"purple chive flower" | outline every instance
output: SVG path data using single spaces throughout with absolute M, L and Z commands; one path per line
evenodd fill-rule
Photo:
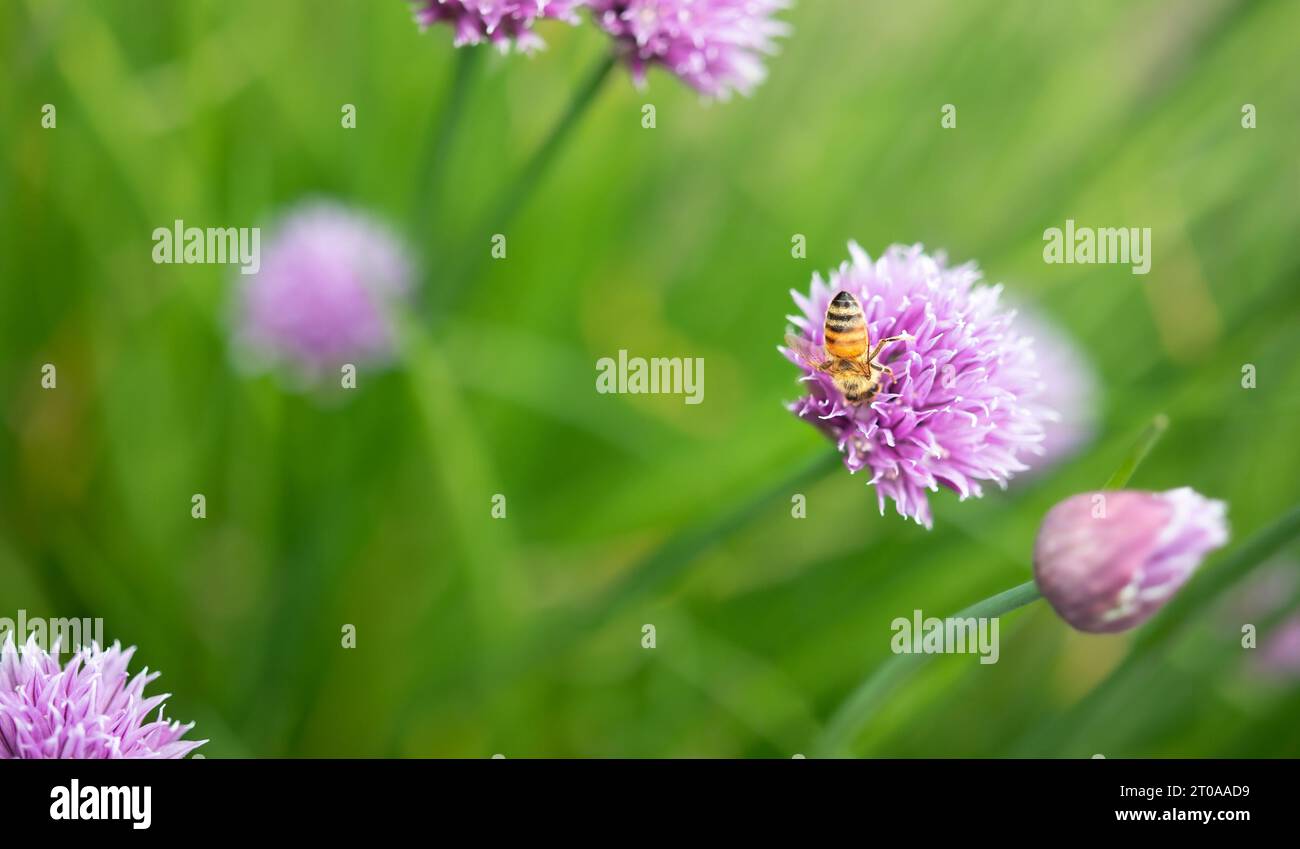
M 1075 495 L 1052 508 L 1044 519 L 1034 547 L 1034 574 L 1039 589 L 1058 614 L 1073 627 L 1084 632 L 1119 632 L 1146 621 L 1178 591 L 1209 552 L 1227 543 L 1226 504 L 1206 498 L 1185 487 L 1161 493 L 1122 490 Z
M 1300 678 L 1300 611 L 1287 608 L 1300 583 L 1300 567 L 1294 559 L 1284 556 L 1266 564 L 1231 594 L 1223 604 L 1222 619 L 1232 630 L 1234 640 L 1238 638 L 1236 628 L 1241 624 L 1272 620 L 1280 615 L 1282 621 L 1259 634 L 1258 648 L 1252 653 L 1249 670 L 1259 677 L 1288 681 Z
M 123 651 L 117 643 L 105 651 L 96 646 L 78 651 L 61 667 L 56 653 L 47 653 L 32 638 L 18 651 L 10 631 L 0 652 L 0 758 L 62 758 L 85 759 L 130 758 L 181 758 L 206 742 L 181 739 L 193 726 L 164 720 L 162 704 L 169 694 L 145 697 L 143 691 L 159 674 L 144 670 L 128 680 L 127 666 L 136 648 Z M 146 721 L 155 708 L 159 708 L 156 720 Z
M 1100 393 L 1095 371 L 1084 353 L 1065 332 L 1037 310 L 1017 305 L 1016 324 L 1019 332 L 1032 338 L 1039 372 L 1043 377 L 1042 389 L 1033 403 L 1038 407 L 1044 424 L 1044 438 L 1040 444 L 1041 454 L 1035 462 L 1034 472 L 1040 472 L 1073 456 L 1091 440 L 1095 432 Z
M 594 21 L 613 37 L 631 69 L 636 84 L 643 86 L 648 65 L 661 65 L 706 96 L 725 100 L 733 90 L 748 95 L 765 77 L 762 55 L 775 53 L 775 38 L 788 34 L 789 27 L 772 16 L 790 5 L 786 0 L 590 0 Z
M 337 375 L 342 364 L 381 364 L 391 359 L 395 337 L 389 310 L 398 307 L 411 291 L 412 265 L 402 244 L 388 228 L 367 216 L 332 202 L 310 201 L 290 211 L 276 227 L 263 248 L 259 272 L 242 280 L 238 309 L 238 334 L 242 348 L 263 364 L 284 364 L 311 383 L 328 373 Z
M 1267 677 L 1287 680 L 1300 679 L 1300 614 L 1293 614 L 1276 627 L 1268 632 L 1261 640 L 1255 667 L 1257 672 Z
M 523 52 L 530 52 L 545 45 L 532 28 L 537 19 L 557 19 L 572 23 L 578 23 L 575 9 L 585 4 L 585 0 L 417 0 L 414 4 L 414 17 L 423 30 L 437 23 L 446 23 L 454 29 L 454 44 L 458 47 L 491 42 L 504 52 L 508 52 L 512 46 Z
M 791 291 L 801 314 L 787 317 L 813 346 L 823 345 L 825 313 L 834 293 L 845 289 L 861 303 L 872 343 L 892 336 L 911 335 L 884 348 L 878 361 L 893 371 L 870 404 L 850 406 L 827 375 L 803 366 L 809 393 L 789 406 L 796 415 L 820 429 L 835 442 L 850 473 L 867 469 L 883 515 L 886 498 L 894 502 L 898 513 L 931 528 L 932 517 L 926 493 L 944 486 L 964 498 L 982 496 L 981 481 L 992 481 L 1003 487 L 1014 474 L 1028 468 L 1022 458 L 1041 449 L 1045 411 L 1038 399 L 1042 387 L 1030 339 L 1017 332 L 1013 313 L 999 308 L 1000 287 L 979 286 L 980 274 L 973 263 L 950 269 L 943 255 L 927 256 L 920 246 L 893 246 L 874 263 L 855 242 L 848 247 L 852 258 L 831 275 L 829 284 L 815 274 L 809 296 Z M 781 348 L 790 361 L 803 365 L 797 353 Z

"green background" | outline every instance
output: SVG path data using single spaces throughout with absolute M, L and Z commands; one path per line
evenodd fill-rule
M 162 678 L 170 717 L 197 720 L 205 756 L 787 756 L 804 751 L 850 689 L 889 656 L 889 622 L 918 608 L 939 617 L 1027 578 L 1035 527 L 1056 500 L 1100 486 L 1157 412 L 1173 423 L 1132 483 L 1153 490 L 1185 485 L 1229 502 L 1234 547 L 1297 502 L 1299 129 L 1295 2 L 880 2 L 806 0 L 782 16 L 795 27 L 753 98 L 709 104 L 662 71 L 639 93 L 617 68 L 508 225 L 508 258 L 490 262 L 486 219 L 608 45 L 594 26 L 541 25 L 550 49 L 530 58 L 483 52 L 468 85 L 422 225 L 411 215 L 459 59 L 445 27 L 419 34 L 402 2 L 67 2 L 11 0 L 0 16 L 0 616 L 96 616 Z M 871 251 L 918 241 L 981 268 L 1079 339 L 1104 383 L 1096 442 L 1064 466 L 976 502 L 938 494 L 933 532 L 878 511 L 865 482 L 838 469 L 804 485 L 809 515 L 792 519 L 786 478 L 827 450 L 821 437 L 782 408 L 796 393 L 795 370 L 776 353 L 794 289 L 846 258 L 849 238 Z M 1042 602 L 1003 619 L 1001 661 L 940 657 L 896 691 L 851 747 L 870 756 L 1298 756 L 1300 688 L 1254 675 L 1238 639 L 1243 617 L 1219 598 L 1180 613 L 1179 629 L 1099 697 L 1085 698 L 1131 650 L 1133 637 L 1074 634 Z M 410 231 L 423 273 L 412 343 L 396 369 L 362 374 L 358 391 L 299 394 L 233 368 L 228 334 L 232 268 L 153 265 L 151 231 L 180 217 L 193 226 L 254 226 L 306 196 L 341 198 Z M 1084 225 L 1152 227 L 1155 261 L 1146 278 L 1119 266 L 1044 265 L 1041 233 L 1070 217 Z M 706 359 L 706 402 L 594 392 L 595 361 L 618 351 Z M 692 559 L 689 534 L 731 512 L 737 520 Z M 39 388 L 45 362 L 58 365 L 58 390 Z M 958 106 L 958 128 L 939 129 L 942 104 Z M 57 130 L 39 126 L 43 103 L 57 105 Z M 507 495 L 508 518 L 490 518 L 492 494 Z M 340 128 L 342 104 L 356 104 L 358 128 Z M 206 494 L 208 518 L 190 518 L 193 493 Z M 343 623 L 357 626 L 357 648 L 339 647 Z M 807 259 L 791 258 L 792 234 L 808 237 Z M 1242 364 L 1257 367 L 1258 388 L 1241 389 Z M 657 626 L 657 649 L 640 647 L 644 623 Z M 1256 105 L 1258 128 L 1241 127 L 1242 104 Z M 657 128 L 642 128 L 642 104 L 656 105 Z

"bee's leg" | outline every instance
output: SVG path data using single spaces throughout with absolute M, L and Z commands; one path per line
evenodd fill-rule
M 869 360 L 874 362 L 885 345 L 893 342 L 911 338 L 911 334 L 904 334 L 886 338 L 878 341 L 870 353 Z

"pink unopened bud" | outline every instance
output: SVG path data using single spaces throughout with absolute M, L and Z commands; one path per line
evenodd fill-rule
M 1144 622 L 1173 596 L 1200 564 L 1207 553 L 1227 543 L 1226 505 L 1185 487 L 1163 493 L 1118 491 L 1078 494 L 1058 504 L 1046 515 L 1036 540 L 1034 558 L 1035 579 L 1044 596 L 1064 621 L 1084 632 L 1120 632 Z

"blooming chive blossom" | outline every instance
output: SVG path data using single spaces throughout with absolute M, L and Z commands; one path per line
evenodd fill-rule
M 1032 338 L 1039 371 L 1044 378 L 1042 388 L 1035 401 L 1041 410 L 1045 432 L 1041 446 L 1042 454 L 1035 462 L 1034 471 L 1038 472 L 1064 461 L 1075 454 L 1092 439 L 1095 429 L 1099 399 L 1098 383 L 1094 369 L 1086 356 L 1062 329 L 1057 327 L 1045 316 L 1032 309 L 1017 305 L 1016 323 L 1020 332 Z
M 454 32 L 454 44 L 458 47 L 491 42 L 505 53 L 512 47 L 528 53 L 543 46 L 543 41 L 533 30 L 534 22 L 539 19 L 557 19 L 577 24 L 576 8 L 585 4 L 585 0 L 418 0 L 415 4 L 414 15 L 422 29 L 441 23 L 450 25 Z
M 726 99 L 734 90 L 748 95 L 765 77 L 762 55 L 775 53 L 775 38 L 788 34 L 788 25 L 774 18 L 775 13 L 789 6 L 785 0 L 593 0 L 590 4 L 595 21 L 616 40 L 638 86 L 643 85 L 648 66 L 660 65 L 708 97 Z
M 789 406 L 796 415 L 820 429 L 835 442 L 850 472 L 869 470 L 882 513 L 889 498 L 899 513 L 931 528 L 932 516 L 927 495 L 942 486 L 965 497 L 982 495 L 981 482 L 992 481 L 1003 487 L 1014 474 L 1028 468 L 1022 459 L 1039 450 L 1045 410 L 1036 399 L 1042 388 L 1030 339 L 1017 332 L 1013 313 L 999 308 L 1000 287 L 983 286 L 973 263 L 950 269 L 942 255 L 927 256 L 920 246 L 893 246 L 875 262 L 855 243 L 850 243 L 851 259 L 830 275 L 829 284 L 815 274 L 809 296 L 791 291 L 801 314 L 788 317 L 811 344 L 822 345 L 826 310 L 835 292 L 846 289 L 860 301 L 872 341 L 909 333 L 911 338 L 888 344 L 879 358 L 893 373 L 870 404 L 855 407 L 847 404 L 828 376 L 804 366 L 808 394 Z M 781 349 L 795 364 L 802 364 L 795 352 Z
M 411 290 L 412 264 L 397 237 L 375 220 L 335 203 L 320 201 L 304 204 L 285 216 L 264 248 L 259 273 L 242 279 L 237 330 L 243 347 L 260 360 L 287 365 L 310 381 L 329 373 L 337 375 L 342 364 L 382 363 L 391 357 L 395 338 L 389 313 L 404 300 Z
M 1132 628 L 1149 618 L 1175 594 L 1210 552 L 1227 542 L 1226 505 L 1185 487 L 1163 493 L 1120 491 L 1079 494 L 1059 503 L 1045 516 L 1034 549 L 1034 579 L 1043 595 L 1065 622 L 1084 632 L 1116 632 Z
M 169 694 L 145 697 L 142 691 L 160 674 L 143 671 L 128 680 L 127 667 L 135 649 L 122 650 L 116 643 L 106 651 L 96 646 L 76 652 L 63 667 L 56 654 L 46 653 L 32 637 L 19 652 L 10 631 L 0 652 L 0 758 L 63 758 L 86 759 L 129 758 L 181 758 L 206 742 L 181 739 L 193 726 L 164 720 L 161 706 Z M 159 715 L 150 722 L 148 717 L 157 707 Z

